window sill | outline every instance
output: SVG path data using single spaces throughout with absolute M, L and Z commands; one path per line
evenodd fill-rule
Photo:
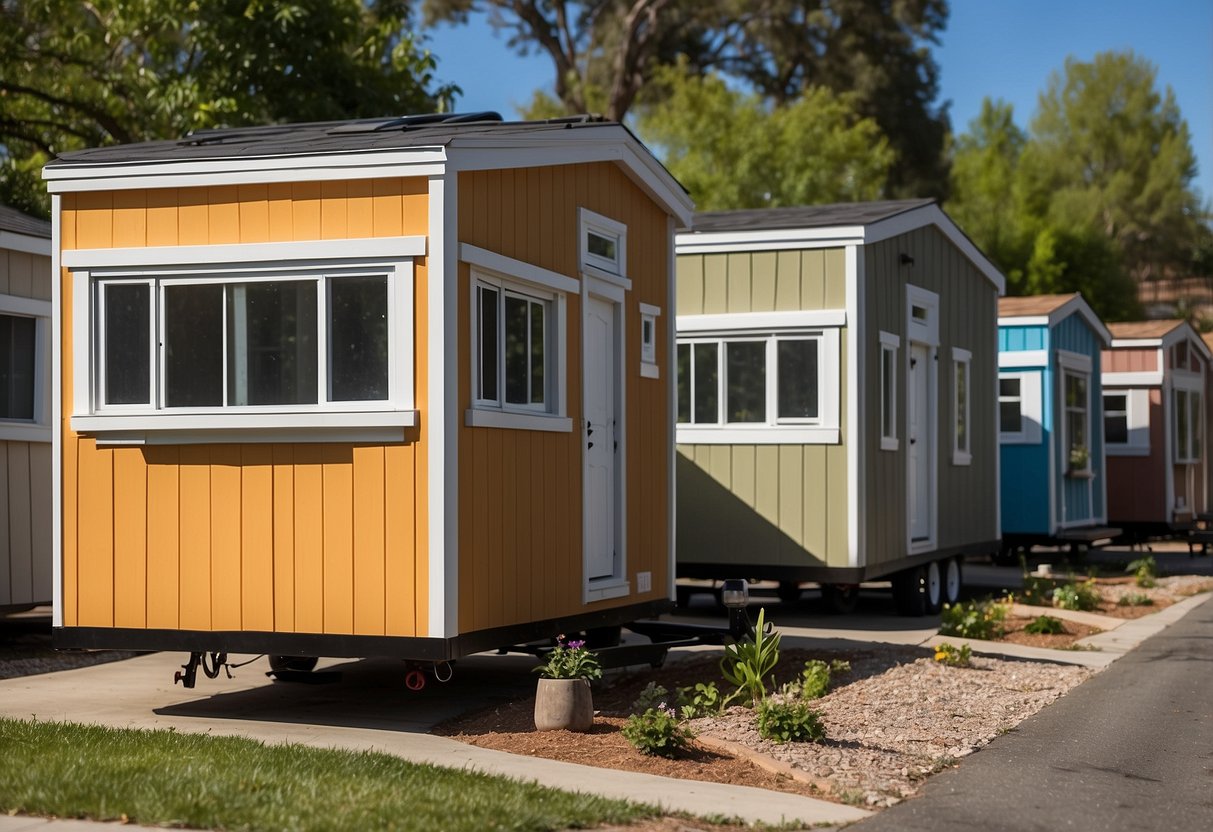
M 640 366 L 640 375 L 645 378 L 658 379 L 660 376 L 658 365 L 646 362 L 642 362 Z
M 1109 444 L 1105 446 L 1105 455 L 1111 457 L 1115 456 L 1132 457 L 1145 457 L 1150 455 L 1151 451 L 1150 446 L 1113 445 Z
M 970 466 L 972 461 L 972 455 L 969 453 L 954 451 L 952 455 L 952 464 L 955 466 Z
M 881 440 L 880 449 L 884 451 L 895 451 L 899 450 L 900 444 L 897 438 L 882 437 Z
M 380 411 L 325 411 L 264 413 L 88 415 L 71 416 L 72 430 L 94 437 L 102 444 L 138 445 L 291 442 L 404 442 L 404 430 L 418 425 L 418 412 L 414 410 L 384 410 Z
M 840 431 L 836 428 L 798 427 L 760 425 L 753 427 L 698 427 L 679 425 L 676 431 L 677 444 L 725 444 L 740 445 L 773 444 L 787 445 L 802 444 L 839 444 Z
M 572 418 L 539 413 L 527 413 L 474 408 L 465 411 L 465 425 L 469 427 L 488 427 L 510 429 L 568 433 L 572 431 Z
M 626 579 L 614 578 L 604 578 L 589 582 L 584 594 L 584 601 L 587 602 L 607 600 L 626 596 L 630 594 L 630 584 Z
M 1086 470 L 1068 470 L 1066 473 L 1066 477 L 1072 479 L 1095 479 L 1095 473 L 1088 469 Z
M 50 426 L 27 422 L 10 422 L 0 421 L 0 440 L 9 441 L 48 443 L 52 441 L 52 434 Z

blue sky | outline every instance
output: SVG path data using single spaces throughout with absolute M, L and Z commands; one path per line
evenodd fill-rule
M 933 53 L 940 67 L 940 101 L 949 101 L 953 130 L 963 132 L 986 96 L 1004 99 L 1013 105 L 1017 123 L 1026 128 L 1050 73 L 1061 69 L 1067 56 L 1089 61 L 1098 51 L 1131 49 L 1157 66 L 1159 87 L 1171 86 L 1188 125 L 1199 166 L 1196 185 L 1207 202 L 1213 195 L 1213 2 L 1206 0 L 1059 0 L 952 0 L 948 25 Z M 430 47 L 439 59 L 438 79 L 459 84 L 464 92 L 457 102 L 458 110 L 496 110 L 510 118 L 535 88 L 551 89 L 551 64 L 545 56 L 518 57 L 481 17 L 465 27 L 442 26 L 430 32 Z

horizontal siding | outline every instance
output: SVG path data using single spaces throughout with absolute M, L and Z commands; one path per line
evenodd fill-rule
M 424 420 L 403 445 L 357 446 L 342 444 L 222 445 L 104 448 L 74 432 L 63 414 L 63 536 L 64 624 L 74 626 L 425 636 L 428 624 L 428 558 L 424 519 L 427 467 Z M 63 249 L 262 242 L 426 234 L 428 220 L 426 180 L 396 178 L 346 182 L 298 183 L 64 195 L 61 229 Z M 415 261 L 415 390 L 418 409 L 426 411 L 427 270 L 424 257 Z M 63 389 L 72 390 L 70 327 L 65 327 L 60 355 Z M 62 274 L 63 320 L 70 321 L 73 303 L 70 275 Z

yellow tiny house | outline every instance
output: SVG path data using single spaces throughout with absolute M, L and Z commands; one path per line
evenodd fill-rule
M 434 662 L 517 641 L 633 620 L 666 608 L 672 591 L 672 228 L 690 217 L 687 195 L 624 127 L 588 119 L 512 124 L 485 117 L 409 118 L 212 131 L 184 139 L 77 152 L 47 165 L 55 221 L 56 335 L 63 351 L 56 371 L 56 639 L 62 645 L 333 656 L 389 655 Z

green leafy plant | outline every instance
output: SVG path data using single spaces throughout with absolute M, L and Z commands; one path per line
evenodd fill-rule
M 1024 632 L 1035 635 L 1053 635 L 1060 634 L 1065 632 L 1063 622 L 1055 617 L 1045 615 L 1041 615 L 1029 623 L 1024 628 Z
M 941 618 L 940 634 L 964 638 L 987 640 L 1001 636 L 1004 631 L 1003 623 L 1009 611 L 1009 604 L 987 599 L 944 606 Z
M 821 713 L 802 700 L 773 698 L 762 701 L 757 707 L 757 723 L 760 736 L 770 741 L 782 743 L 791 742 L 820 741 L 826 737 L 826 730 L 821 718 Z
M 668 757 L 672 757 L 684 749 L 693 737 L 693 733 L 675 713 L 673 708 L 663 706 L 648 709 L 641 713 L 630 716 L 621 729 L 621 733 L 628 742 L 644 754 Z
M 1025 572 L 1023 579 L 1023 588 L 1017 595 L 1018 600 L 1025 604 L 1037 606 L 1050 606 L 1056 584 L 1052 579 L 1039 577 L 1030 575 Z
M 595 655 L 585 648 L 585 640 L 570 640 L 566 642 L 564 635 L 557 637 L 557 645 L 546 655 L 546 661 L 532 669 L 544 678 L 561 679 L 574 679 L 578 678 L 593 679 L 601 678 L 603 672 Z
M 1144 593 L 1136 592 L 1132 592 L 1120 596 L 1117 602 L 1118 606 L 1129 606 L 1133 607 L 1140 606 L 1150 606 L 1154 605 L 1154 600 Z
M 725 654 L 720 663 L 721 672 L 725 680 L 736 686 L 737 690 L 725 699 L 724 705 L 744 694 L 748 694 L 752 706 L 766 698 L 765 678 L 771 673 L 778 661 L 781 634 L 773 630 L 769 635 L 765 633 L 765 609 L 760 609 L 754 633 L 737 642 L 725 646 Z
M 1072 582 L 1056 588 L 1053 595 L 1053 605 L 1062 609 L 1088 611 L 1097 609 L 1101 599 L 1095 587 L 1093 579 L 1081 582 Z
M 971 667 L 971 649 L 969 645 L 965 644 L 958 648 L 951 644 L 943 643 L 936 646 L 934 657 L 936 662 L 955 667 Z
M 720 712 L 724 699 L 722 694 L 715 682 L 704 683 L 700 682 L 692 686 L 682 687 L 677 690 L 677 700 L 681 716 L 685 719 L 691 719 L 703 716 L 715 715 Z
M 1157 565 L 1155 559 L 1151 554 L 1130 562 L 1124 571 L 1134 573 L 1136 586 L 1143 588 L 1151 588 L 1157 585 Z
M 813 659 L 806 662 L 799 681 L 799 694 L 806 699 L 816 699 L 825 695 L 829 690 L 832 674 L 838 672 L 846 672 L 850 670 L 849 662 L 837 660 L 827 663 L 821 660 Z
M 633 713 L 642 713 L 647 710 L 658 707 L 662 703 L 669 702 L 669 693 L 668 689 L 654 682 L 650 681 L 641 691 L 633 703 L 632 708 Z

